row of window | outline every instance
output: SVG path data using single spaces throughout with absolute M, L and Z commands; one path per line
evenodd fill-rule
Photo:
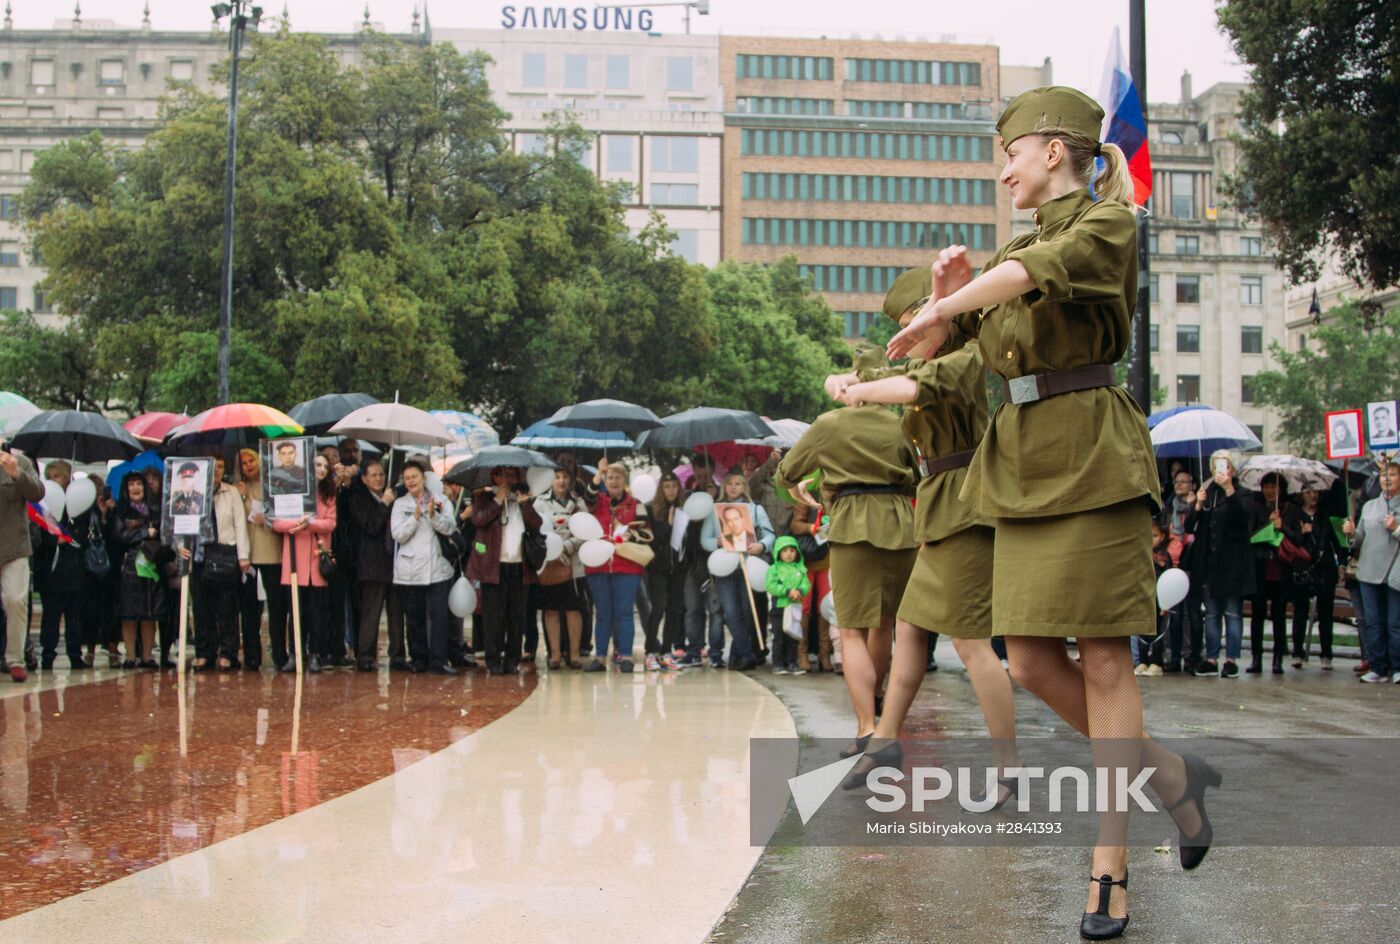
M 836 175 L 744 172 L 742 176 L 742 195 L 744 199 L 846 202 L 875 202 L 993 206 L 996 200 L 995 181 L 981 179 L 908 177 L 863 175 Z
M 1199 403 L 1201 399 L 1200 375 L 1191 375 L 1183 374 L 1176 377 L 1176 402 L 1180 405 Z M 1250 376 L 1241 377 L 1241 402 L 1248 404 L 1256 401 L 1255 377 Z M 1250 429 L 1263 441 L 1263 428 L 1251 425 Z
M 590 56 L 585 53 L 565 53 L 563 59 L 563 89 L 594 89 L 598 85 L 590 73 Z M 694 64 L 692 56 L 674 56 L 665 58 L 666 91 L 681 92 L 694 91 Z M 609 54 L 604 57 L 603 89 L 624 91 L 631 89 L 630 74 L 631 57 L 626 54 Z M 547 54 L 542 52 L 524 52 L 522 56 L 522 85 L 527 88 L 549 88 Z
M 1195 274 L 1175 274 L 1175 301 L 1180 304 L 1200 304 L 1200 276 Z M 1241 276 L 1239 301 L 1240 305 L 1257 306 L 1263 304 L 1263 276 Z M 1157 273 L 1149 276 L 1149 293 L 1152 303 L 1160 300 L 1159 281 L 1160 277 Z
M 871 326 L 885 316 L 880 312 L 858 311 L 838 311 L 837 316 L 841 318 L 844 328 L 844 333 L 847 338 L 856 338 L 864 336 Z
M 1174 246 L 1176 255 L 1200 255 L 1200 235 L 1177 234 L 1175 238 Z M 1239 236 L 1238 254 L 1243 256 L 1258 257 L 1263 256 L 1263 238 L 1256 236 Z M 1149 233 L 1149 253 L 1155 255 L 1160 253 L 1160 241 L 1157 233 Z
M 1200 325 L 1177 325 L 1176 330 L 1176 349 L 1178 353 L 1200 353 Z M 1240 348 L 1241 354 L 1262 354 L 1264 350 L 1264 330 L 1262 326 L 1242 326 Z M 1149 326 L 1149 352 L 1158 352 L 1160 347 L 1160 327 L 1154 324 Z
M 939 223 L 911 221 L 831 220 L 745 217 L 742 221 L 742 243 L 758 245 L 787 245 L 886 248 L 938 248 L 960 244 L 975 250 L 992 250 L 996 244 L 996 226 L 991 224 Z
M 813 290 L 821 292 L 885 293 L 905 268 L 897 266 L 816 265 L 800 264 L 798 269 L 803 277 L 811 276 Z
M 97 84 L 101 86 L 120 86 L 126 84 L 126 61 L 118 59 L 100 60 L 98 67 Z M 57 71 L 54 59 L 30 59 L 29 64 L 29 85 L 34 86 L 50 87 L 56 84 Z M 194 60 L 168 60 L 166 77 L 178 81 L 190 81 L 194 79 L 195 69 Z M 81 63 L 73 62 L 76 71 L 81 69 Z
M 14 311 L 19 309 L 18 294 L 18 288 L 13 286 L 0 286 L 0 311 Z M 33 292 L 34 299 L 32 311 L 40 314 L 53 312 L 51 304 L 46 300 L 43 291 L 36 288 Z
M 736 56 L 736 77 L 742 79 L 746 78 L 763 79 L 789 79 L 825 81 L 833 79 L 833 60 L 829 57 L 741 54 Z
M 962 162 L 990 162 L 993 158 L 992 138 L 980 135 L 928 134 L 746 129 L 741 134 L 741 155 L 830 157 Z
M 846 115 L 860 117 L 919 119 L 956 119 L 966 117 L 966 107 L 959 103 L 918 102 L 877 100 L 846 100 Z
M 770 97 L 751 97 L 736 98 L 736 110 L 742 113 L 757 114 L 834 115 L 834 101 L 830 99 Z
M 845 62 L 845 77 L 847 81 L 933 85 L 981 85 L 981 64 L 976 62 L 849 58 Z

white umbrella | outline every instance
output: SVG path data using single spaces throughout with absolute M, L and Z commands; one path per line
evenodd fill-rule
M 1150 435 L 1156 457 L 1164 458 L 1196 456 L 1204 464 L 1203 458 L 1218 449 L 1247 449 L 1260 447 L 1260 441 L 1247 425 L 1223 411 L 1206 409 L 1181 412 L 1163 420 L 1151 430 Z
M 400 403 L 376 403 L 354 410 L 328 430 L 332 434 L 353 437 L 389 445 L 422 445 L 441 446 L 454 442 L 454 438 L 439 420 L 422 410 Z
M 1259 455 L 1250 458 L 1240 470 L 1239 483 L 1245 487 L 1256 491 L 1260 489 L 1262 480 L 1268 474 L 1275 473 L 1283 478 L 1289 492 L 1296 493 L 1305 489 L 1328 490 L 1337 479 L 1337 474 L 1321 462 L 1290 455 Z
M 766 446 L 774 448 L 790 449 L 794 447 L 803 434 L 809 429 L 811 424 L 795 419 L 788 418 L 777 420 L 768 420 L 769 425 L 775 431 L 773 435 L 755 439 L 745 439 L 736 441 L 741 445 L 749 445 Z
M 19 394 L 0 390 L 0 439 L 11 437 L 31 419 L 43 411 L 37 406 Z

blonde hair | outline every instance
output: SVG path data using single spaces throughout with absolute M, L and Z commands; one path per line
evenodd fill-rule
M 742 494 L 745 500 L 751 502 L 753 501 L 746 477 L 741 472 L 730 472 L 726 474 L 722 483 L 726 485 L 732 480 L 738 479 L 743 485 Z
M 1080 133 L 1060 128 L 1050 128 L 1036 133 L 1045 142 L 1058 139 L 1064 144 L 1074 176 L 1087 185 L 1091 185 L 1094 193 L 1102 200 L 1117 202 L 1133 208 L 1135 191 L 1126 156 L 1116 144 L 1099 142 Z M 1095 157 L 1100 155 L 1105 163 L 1104 170 L 1094 177 Z
M 1232 471 L 1236 469 L 1232 454 L 1230 450 L 1221 448 L 1214 451 L 1211 455 L 1209 461 L 1209 469 L 1213 470 L 1217 461 L 1222 458 L 1227 460 L 1230 464 Z

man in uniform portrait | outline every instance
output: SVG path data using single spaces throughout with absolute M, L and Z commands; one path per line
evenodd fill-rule
M 193 462 L 184 462 L 177 468 L 174 484 L 174 490 L 171 500 L 171 515 L 176 516 L 202 516 L 204 504 L 204 478 L 200 464 Z
M 276 446 L 276 462 L 270 473 L 270 488 L 273 495 L 303 494 L 306 490 L 306 476 L 305 467 L 299 463 L 299 443 L 291 441 L 283 441 Z

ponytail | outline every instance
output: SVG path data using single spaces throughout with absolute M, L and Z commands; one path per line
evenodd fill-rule
M 1134 205 L 1135 188 L 1128 166 L 1126 156 L 1118 145 L 1110 143 L 1103 143 L 1100 148 L 1105 167 L 1093 180 L 1093 191 L 1102 200 L 1118 202 L 1130 207 Z

